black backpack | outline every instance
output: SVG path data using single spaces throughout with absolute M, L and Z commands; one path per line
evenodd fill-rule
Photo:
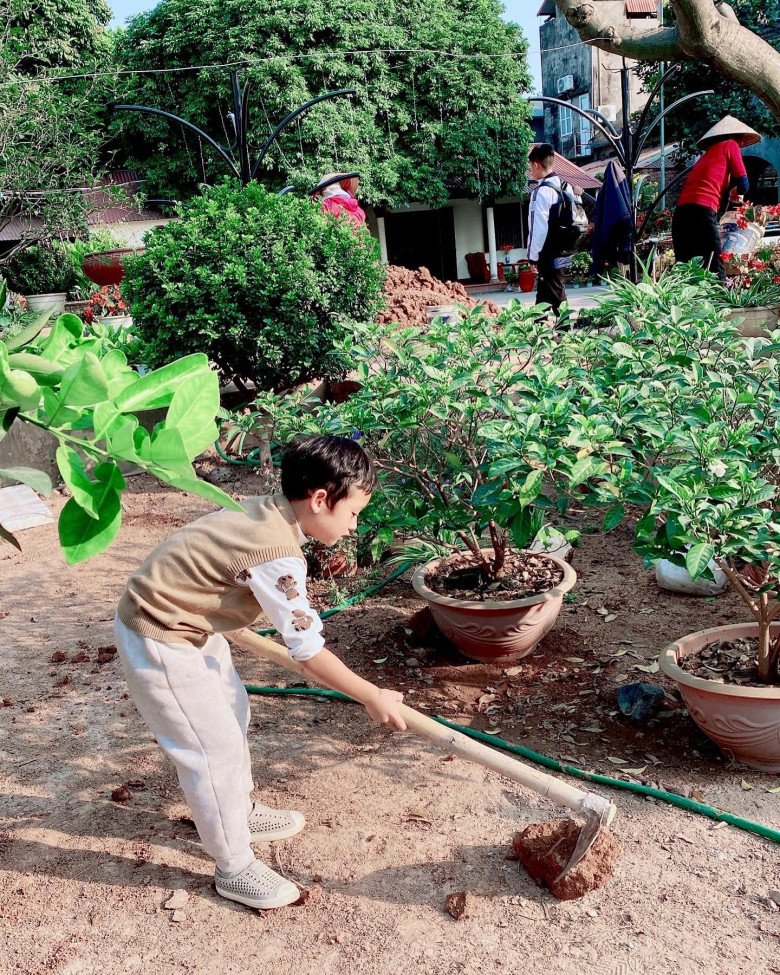
M 557 254 L 564 255 L 572 253 L 588 226 L 588 218 L 582 205 L 575 200 L 570 185 L 561 180 L 561 189 L 547 180 L 542 180 L 538 186 L 548 186 L 552 188 L 558 193 L 559 199 L 555 207 L 555 214 L 551 212 L 550 223 L 550 230 L 554 247 Z

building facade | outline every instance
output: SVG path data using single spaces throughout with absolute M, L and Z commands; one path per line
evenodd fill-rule
M 537 14 L 545 20 L 540 26 L 540 40 L 543 95 L 560 99 L 579 109 L 596 109 L 609 118 L 619 132 L 623 124 L 621 85 L 622 58 L 582 42 L 577 32 L 551 0 L 545 0 Z M 597 130 L 571 108 L 545 105 L 545 139 L 563 156 L 583 163 L 609 153 L 609 145 Z M 614 13 L 627 19 L 657 19 L 657 0 L 600 0 L 601 6 L 615 8 Z M 642 83 L 635 70 L 636 62 L 629 61 L 629 115 L 644 106 L 648 95 L 642 91 Z

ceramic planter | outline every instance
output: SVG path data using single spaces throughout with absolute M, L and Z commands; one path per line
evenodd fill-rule
M 729 319 L 737 321 L 740 333 L 745 337 L 768 337 L 770 331 L 778 327 L 778 314 L 780 310 L 779 306 L 762 306 L 751 308 L 745 308 L 733 306 L 729 313 Z
M 128 328 L 132 326 L 133 321 L 131 315 L 115 315 L 111 316 L 104 316 L 96 317 L 96 321 L 102 324 L 118 327 Z
M 94 252 L 86 255 L 82 263 L 82 270 L 86 277 L 101 287 L 114 284 L 118 286 L 124 275 L 123 259 L 129 255 L 135 255 L 141 253 L 144 248 L 121 248 L 100 252 Z
M 576 581 L 576 573 L 567 563 L 556 557 L 547 555 L 563 572 L 563 578 L 557 587 L 544 593 L 522 599 L 507 601 L 462 600 L 439 594 L 428 587 L 424 579 L 442 560 L 436 559 L 418 568 L 412 579 L 413 588 L 426 601 L 439 628 L 458 648 L 467 657 L 489 663 L 504 664 L 513 662 L 529 654 L 555 623 L 560 612 L 564 594 L 573 588 Z
M 701 730 L 729 757 L 750 767 L 772 773 L 780 773 L 780 686 L 752 687 L 725 684 L 694 676 L 679 668 L 678 660 L 718 641 L 749 638 L 758 636 L 757 622 L 717 627 L 693 633 L 664 648 L 658 660 L 664 674 L 676 682 L 688 711 Z M 772 637 L 780 634 L 780 622 L 771 626 Z
M 51 310 L 53 319 L 64 313 L 66 299 L 67 297 L 66 293 L 48 293 L 44 294 L 27 295 L 28 305 L 29 311 L 47 311 Z

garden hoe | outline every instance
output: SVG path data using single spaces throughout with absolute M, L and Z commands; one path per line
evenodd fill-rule
M 529 825 L 515 837 L 513 845 L 518 858 L 534 878 L 543 881 L 557 898 L 568 899 L 578 897 L 600 886 L 611 876 L 620 851 L 619 845 L 606 828 L 613 821 L 617 809 L 608 799 L 581 790 L 472 739 L 401 703 L 399 710 L 408 728 L 442 745 L 448 752 L 478 763 L 584 816 L 586 822 L 580 827 L 569 819 Z M 302 669 L 279 644 L 248 629 L 243 629 L 225 634 L 230 641 L 247 650 L 256 652 L 285 668 L 305 676 Z

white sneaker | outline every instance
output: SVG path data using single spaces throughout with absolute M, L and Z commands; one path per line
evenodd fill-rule
M 252 842 L 269 841 L 291 837 L 300 832 L 305 826 L 305 818 L 300 812 L 289 810 L 276 810 L 259 803 L 255 803 L 248 819 Z
M 293 903 L 299 899 L 300 892 L 297 886 L 272 870 L 260 861 L 256 860 L 237 875 L 227 878 L 217 870 L 215 874 L 215 886 L 218 893 L 226 898 L 254 908 L 265 910 L 283 907 Z

